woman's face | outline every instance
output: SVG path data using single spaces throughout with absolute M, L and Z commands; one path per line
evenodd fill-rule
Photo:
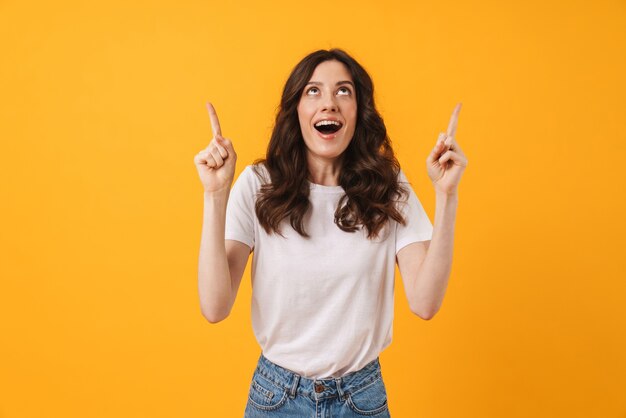
M 303 91 L 297 108 L 302 136 L 307 147 L 308 157 L 329 160 L 334 160 L 342 154 L 348 146 L 354 134 L 357 117 L 357 109 L 356 92 L 350 72 L 344 64 L 335 60 L 320 62 Z

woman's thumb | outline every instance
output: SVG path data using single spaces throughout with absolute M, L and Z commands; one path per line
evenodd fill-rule
M 229 139 L 219 136 L 215 138 L 219 143 L 221 145 L 226 148 L 229 152 L 232 151 L 234 151 L 232 144 L 232 143 Z

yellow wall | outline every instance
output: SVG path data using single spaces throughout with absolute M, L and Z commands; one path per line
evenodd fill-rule
M 192 159 L 212 138 L 205 102 L 214 102 L 225 136 L 233 139 L 238 155 L 237 173 L 264 153 L 283 83 L 296 61 L 317 48 L 342 47 L 355 56 L 370 72 L 376 85 L 376 97 L 400 161 L 429 215 L 434 216 L 434 192 L 426 174 L 425 160 L 457 101 L 463 102 L 456 139 L 470 160 L 460 188 L 453 271 L 443 309 L 428 323 L 410 313 L 400 279 L 396 281 L 396 317 L 393 343 L 380 357 L 393 417 L 456 418 L 485 417 L 626 417 L 625 167 L 626 163 L 626 3 L 622 1 L 456 1 L 385 2 L 377 1 L 184 2 L 68 1 L 26 2 L 0 1 L 0 377 L 0 418 L 60 417 L 241 417 L 259 349 L 251 330 L 249 269 L 230 318 L 216 325 L 208 323 L 200 313 L 197 290 L 197 260 L 202 218 L 202 188 Z

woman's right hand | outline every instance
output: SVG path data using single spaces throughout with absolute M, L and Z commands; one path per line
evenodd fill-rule
M 211 122 L 213 133 L 213 138 L 207 147 L 201 151 L 193 158 L 206 194 L 223 191 L 229 191 L 234 177 L 236 159 L 237 157 L 231 141 L 221 136 L 221 130 L 218 118 L 214 108 L 211 103 L 207 103 L 207 107 Z

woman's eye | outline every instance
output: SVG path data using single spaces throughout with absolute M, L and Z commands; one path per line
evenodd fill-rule
M 316 90 L 316 91 L 319 90 L 315 87 L 312 87 L 307 90 L 307 94 L 309 94 L 311 91 Z
M 350 95 L 348 94 L 352 94 L 351 93 L 350 89 L 349 89 L 345 87 L 341 87 L 339 90 L 339 91 L 343 91 L 341 90 L 345 91 L 345 94 Z

